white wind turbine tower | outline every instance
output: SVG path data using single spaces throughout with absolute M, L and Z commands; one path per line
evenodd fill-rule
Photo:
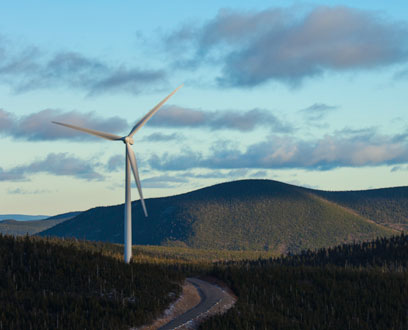
M 132 255 L 132 237 L 131 214 L 131 170 L 132 170 L 139 193 L 141 202 L 145 216 L 148 216 L 143 196 L 135 154 L 130 146 L 134 144 L 133 136 L 159 109 L 163 104 L 183 86 L 183 84 L 177 88 L 151 110 L 135 125 L 127 136 L 121 137 L 116 135 L 95 130 L 76 126 L 59 122 L 52 121 L 52 123 L 64 126 L 106 139 L 116 141 L 123 141 L 126 146 L 126 152 L 125 199 L 124 224 L 124 259 L 126 263 L 129 263 Z

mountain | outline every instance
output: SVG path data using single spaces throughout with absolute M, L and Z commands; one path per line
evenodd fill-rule
M 344 198 L 336 203 L 337 194 L 299 187 L 271 180 L 243 180 L 220 184 L 176 196 L 149 199 L 146 201 L 150 217 L 144 218 L 139 201 L 132 203 L 133 225 L 133 244 L 150 245 L 175 245 L 206 249 L 249 250 L 267 250 L 282 253 L 294 253 L 304 249 L 312 249 L 340 244 L 348 242 L 369 240 L 381 236 L 389 236 L 399 232 L 392 228 L 393 221 L 384 221 L 391 216 L 391 208 L 383 206 L 396 204 L 394 195 L 384 199 L 382 205 L 376 194 L 372 197 L 370 192 L 358 194 L 360 199 Z M 94 208 L 80 214 L 72 219 L 41 232 L 41 236 L 73 237 L 90 240 L 123 243 L 123 205 Z M 372 219 L 367 216 L 374 209 L 369 204 L 370 198 L 378 198 L 377 205 L 383 210 L 382 215 L 388 215 Z M 404 189 L 400 194 L 396 194 L 403 203 L 398 211 L 402 218 L 408 215 L 407 196 Z M 342 196 L 348 196 L 349 192 L 344 192 Z
M 40 220 L 44 219 L 49 218 L 49 215 L 32 215 L 14 214 L 0 214 L 0 220 L 12 220 L 23 221 Z
M 32 235 L 38 233 L 54 226 L 72 218 L 80 214 L 82 212 L 70 212 L 50 217 L 46 219 L 40 220 L 36 220 L 18 221 L 13 219 L 9 219 L 0 221 L 0 233 L 5 234 L 19 236 L 29 234 L 27 235 Z

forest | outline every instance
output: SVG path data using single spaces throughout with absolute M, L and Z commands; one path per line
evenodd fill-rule
M 185 278 L 182 273 L 151 263 L 137 263 L 125 264 L 113 250 L 109 256 L 103 244 L 90 244 L 73 240 L 65 241 L 47 238 L 0 236 L 0 329 L 128 329 L 132 326 L 142 325 L 151 321 L 159 315 L 180 293 L 179 283 Z
M 303 251 L 298 254 L 277 257 L 263 253 L 257 254 L 247 251 L 231 254 L 227 251 L 211 251 L 172 247 L 134 246 L 134 259 L 129 265 L 122 263 L 122 245 L 53 238 L 0 236 L 0 329 L 127 329 L 150 323 L 180 294 L 180 285 L 186 276 L 213 276 L 225 282 L 238 297 L 237 303 L 227 313 L 209 318 L 200 325 L 200 329 L 408 329 L 408 271 L 408 235 L 402 234 L 388 238 L 378 238 L 369 242 L 338 245 L 334 247 Z
M 299 254 L 285 257 L 236 262 L 224 262 L 216 264 L 211 273 L 231 287 L 238 297 L 235 307 L 224 315 L 212 317 L 201 325 L 200 329 L 354 329 L 408 329 L 408 236 L 402 234 L 391 238 L 379 238 L 370 242 L 340 245 L 336 247 L 314 251 L 303 251 Z

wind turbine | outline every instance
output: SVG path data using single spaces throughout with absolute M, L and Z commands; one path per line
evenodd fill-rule
M 180 89 L 184 85 L 182 85 L 177 88 L 146 114 L 132 129 L 128 135 L 122 137 L 112 134 L 64 123 L 52 121 L 52 123 L 74 129 L 109 140 L 116 141 L 122 141 L 126 146 L 126 152 L 125 197 L 124 228 L 124 259 L 126 263 L 129 263 L 132 255 L 132 237 L 131 214 L 131 170 L 133 173 L 134 177 L 139 194 L 144 213 L 146 217 L 148 216 L 143 196 L 138 170 L 135 154 L 130 146 L 134 144 L 133 136 L 159 109 L 164 103 Z

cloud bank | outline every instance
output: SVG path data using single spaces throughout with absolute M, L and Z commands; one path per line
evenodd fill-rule
M 63 139 L 78 140 L 96 139 L 95 137 L 75 130 L 59 126 L 51 123 L 53 121 L 69 123 L 83 127 L 90 128 L 111 133 L 115 133 L 122 132 L 129 128 L 127 121 L 117 116 L 106 118 L 102 118 L 93 112 L 86 113 L 82 113 L 75 111 L 64 112 L 59 110 L 48 109 L 44 110 L 24 116 L 18 117 L 7 111 L 0 109 L 0 135 L 10 136 L 16 139 L 20 139 L 32 141 L 42 141 Z
M 27 175 L 41 173 L 45 173 L 60 176 L 67 176 L 92 181 L 100 181 L 105 178 L 94 170 L 95 164 L 87 160 L 82 160 L 73 156 L 71 156 L 66 153 L 50 153 L 42 160 L 37 160 L 26 165 L 19 166 L 6 170 L 0 167 L 0 181 L 28 181 Z
M 184 176 L 164 175 L 160 175 L 158 176 L 147 178 L 142 180 L 142 187 L 145 188 L 174 188 L 179 186 L 182 184 L 187 183 L 190 181 Z
M 294 138 L 271 136 L 264 142 L 253 144 L 243 151 L 232 147 L 218 148 L 213 148 L 209 154 L 187 150 L 176 156 L 165 153 L 161 155 L 153 154 L 148 161 L 152 169 L 163 170 L 186 170 L 196 168 L 223 169 L 253 168 L 262 169 L 286 169 L 299 168 L 313 170 L 328 170 L 341 167 L 355 167 L 389 165 L 396 165 L 408 162 L 408 144 L 406 139 L 402 141 L 395 141 L 394 136 L 385 136 L 377 134 L 371 134 L 367 131 L 360 135 L 352 134 L 327 135 L 320 139 L 309 141 Z
M 170 127 L 207 128 L 212 130 L 227 129 L 242 131 L 251 131 L 260 126 L 265 126 L 269 127 L 276 132 L 286 133 L 291 132 L 293 128 L 290 124 L 284 122 L 274 115 L 269 111 L 262 109 L 254 109 L 246 111 L 229 110 L 205 111 L 198 109 L 192 109 L 175 106 L 167 106 L 150 120 L 149 125 L 159 127 Z
M 121 92 L 137 94 L 146 89 L 146 86 L 162 83 L 166 78 L 166 73 L 162 70 L 152 70 L 136 67 L 129 67 L 123 64 L 113 64 L 103 60 L 89 57 L 77 52 L 69 51 L 63 51 L 53 54 L 47 54 L 36 47 L 28 47 L 18 50 L 14 50 L 12 45 L 3 38 L 0 38 L 0 82 L 9 85 L 14 91 L 19 93 L 33 90 L 55 88 L 55 87 L 68 88 L 85 91 L 88 95 L 92 95 L 104 93 Z
M 408 28 L 406 23 L 390 21 L 376 12 L 360 10 L 342 6 L 333 7 L 319 6 L 307 11 L 301 11 L 295 7 L 284 9 L 269 9 L 261 11 L 243 12 L 231 10 L 221 10 L 216 17 L 202 25 L 189 25 L 172 32 L 165 39 L 168 50 L 185 48 L 190 56 L 176 62 L 177 67 L 194 68 L 202 64 L 216 64 L 222 68 L 222 73 L 218 78 L 218 84 L 225 86 L 251 87 L 270 81 L 278 81 L 294 86 L 301 84 L 307 78 L 319 76 L 329 71 L 344 71 L 372 69 L 406 61 L 408 57 Z
M 101 140 L 91 135 L 50 123 L 54 121 L 68 123 L 82 127 L 94 129 L 110 133 L 125 134 L 131 128 L 126 120 L 117 116 L 105 118 L 99 117 L 95 112 L 81 113 L 77 111 L 64 111 L 52 109 L 48 109 L 19 117 L 0 108 L 0 136 L 8 136 L 18 139 L 32 141 L 47 141 L 64 139 L 71 140 Z M 149 127 L 194 128 L 207 128 L 213 130 L 219 130 L 228 129 L 242 131 L 250 131 L 262 126 L 268 127 L 275 132 L 288 133 L 292 131 L 292 125 L 284 122 L 267 110 L 255 109 L 247 111 L 227 111 L 223 110 L 213 111 L 206 111 L 173 106 L 166 106 L 149 121 Z M 182 134 L 178 133 L 166 134 L 158 132 L 149 135 L 144 139 L 150 142 L 157 142 L 175 140 L 179 140 L 183 138 Z

